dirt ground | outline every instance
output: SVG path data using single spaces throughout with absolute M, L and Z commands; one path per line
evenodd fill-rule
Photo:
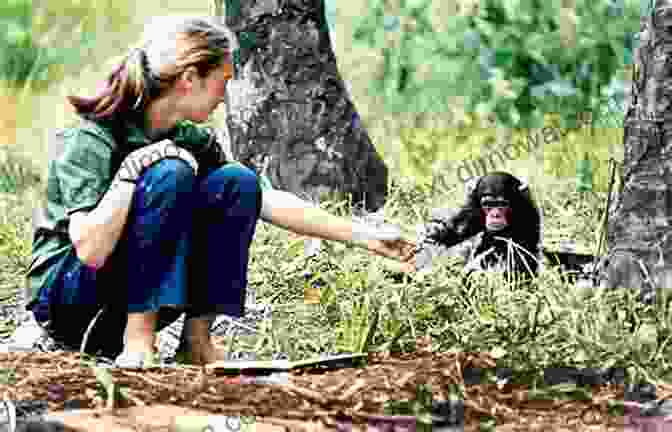
M 230 377 L 221 376 L 208 369 L 188 366 L 140 371 L 110 369 L 116 385 L 127 388 L 128 399 L 123 399 L 111 410 L 105 408 L 93 369 L 80 366 L 79 354 L 73 353 L 17 353 L 0 354 L 0 371 L 4 371 L 5 378 L 0 380 L 0 396 L 13 400 L 49 400 L 49 413 L 62 417 L 67 424 L 89 430 L 124 431 L 168 431 L 178 415 L 208 415 L 255 416 L 257 420 L 256 430 L 335 430 L 344 419 L 349 419 L 355 429 L 367 430 L 376 415 L 383 415 L 385 401 L 415 399 L 417 384 L 430 384 L 434 399 L 444 400 L 448 398 L 447 390 L 451 384 L 463 383 L 462 370 L 469 368 L 495 368 L 495 360 L 486 354 L 454 353 L 434 353 L 427 350 L 408 354 L 370 354 L 368 364 L 364 367 L 323 371 L 299 370 L 291 372 L 288 383 L 280 385 L 240 384 Z M 592 400 L 530 400 L 530 389 L 512 385 L 480 384 L 465 386 L 465 431 L 476 431 L 483 416 L 495 416 L 498 431 L 610 431 L 639 430 L 625 427 L 623 416 L 608 415 L 608 401 L 623 400 L 624 386 L 609 385 L 592 387 Z M 94 410 L 62 413 L 65 401 L 80 401 L 80 408 Z M 659 390 L 659 398 L 672 393 L 671 387 Z M 54 385 L 62 389 L 54 395 Z

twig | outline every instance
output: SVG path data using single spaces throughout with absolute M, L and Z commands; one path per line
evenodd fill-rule
M 600 252 L 602 248 L 602 244 L 604 239 L 607 235 L 608 224 L 609 218 L 609 211 L 611 204 L 611 199 L 615 177 L 616 161 L 614 158 L 610 158 L 609 162 L 610 166 L 610 180 L 607 197 L 605 211 L 604 220 L 602 228 L 602 232 L 599 239 L 597 249 L 595 255 L 595 260 L 593 268 L 593 279 L 595 278 L 597 270 L 597 266 Z
M 317 402 L 322 405 L 327 405 L 327 399 L 319 393 L 315 392 L 315 391 L 303 388 L 290 383 L 286 383 L 281 386 L 280 389 L 289 391 L 297 394 L 311 400 Z
M 140 399 L 132 395 L 129 388 L 120 388 L 119 390 L 119 394 L 125 398 L 129 400 L 138 406 L 146 406 L 146 404 Z
M 273 425 L 283 427 L 284 431 L 299 432 L 309 432 L 309 428 L 305 426 L 297 425 L 295 421 L 280 418 L 276 417 L 265 417 L 263 422 Z
M 358 379 L 354 385 L 348 389 L 340 396 L 337 399 L 341 401 L 344 401 L 348 399 L 358 391 L 364 387 L 366 386 L 366 381 L 362 379 Z
M 135 377 L 140 379 L 144 381 L 153 386 L 161 387 L 167 389 L 175 391 L 175 387 L 173 386 L 156 381 L 139 373 L 128 371 L 121 372 L 125 375 Z
M 80 354 L 84 354 L 84 352 L 88 339 L 89 335 L 97 320 L 102 313 L 105 309 L 105 307 L 102 307 L 97 313 L 91 321 L 88 326 L 87 329 L 84 334 L 82 343 L 80 347 Z
M 227 321 L 232 325 L 246 329 L 255 333 L 259 333 L 259 330 L 256 329 L 252 327 L 241 323 L 237 321 L 232 318 L 225 316 L 221 316 L 220 318 Z M 219 327 L 220 327 L 222 323 L 220 320 L 220 322 L 214 325 L 213 326 L 213 331 Z
M 12 401 L 7 398 L 7 393 L 3 398 L 2 402 L 5 406 L 8 418 L 7 419 L 10 432 L 15 432 L 17 423 L 16 414 L 16 409 Z

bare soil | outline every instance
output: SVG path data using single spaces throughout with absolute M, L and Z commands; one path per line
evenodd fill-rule
M 383 415 L 385 401 L 414 399 L 418 384 L 430 384 L 435 399 L 446 399 L 450 383 L 463 383 L 462 370 L 470 367 L 495 368 L 495 359 L 484 353 L 437 353 L 426 350 L 407 354 L 372 353 L 366 367 L 323 371 L 300 370 L 292 372 L 286 385 L 241 384 L 200 367 L 187 366 L 139 371 L 110 369 L 116 384 L 128 390 L 129 399 L 119 401 L 113 411 L 105 409 L 93 369 L 81 366 L 79 355 L 75 353 L 17 353 L 0 354 L 0 370 L 13 371 L 13 379 L 0 381 L 0 395 L 13 400 L 49 400 L 50 414 L 63 411 L 65 400 L 82 402 L 80 406 L 93 410 L 65 416 L 81 426 L 86 421 L 108 422 L 102 430 L 170 430 L 166 420 L 158 423 L 141 418 L 158 418 L 150 412 L 167 412 L 165 407 L 173 407 L 173 417 L 186 409 L 193 414 L 256 416 L 260 426 L 282 423 L 294 430 L 320 426 L 318 430 L 333 429 L 344 419 L 350 419 L 355 427 L 365 428 L 373 416 Z M 530 388 L 511 385 L 480 384 L 465 386 L 465 431 L 476 431 L 483 416 L 493 415 L 497 421 L 497 430 L 508 431 L 624 431 L 624 417 L 609 415 L 607 411 L 608 401 L 623 400 L 624 386 L 609 385 L 593 387 L 591 401 L 569 400 L 533 400 L 528 397 Z M 65 391 L 56 398 L 48 390 L 51 384 L 60 384 Z M 659 390 L 659 396 L 672 395 L 672 387 Z

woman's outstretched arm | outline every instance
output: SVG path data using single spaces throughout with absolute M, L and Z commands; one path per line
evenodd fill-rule
M 410 242 L 400 239 L 389 241 L 374 240 L 366 237 L 366 227 L 347 218 L 336 216 L 286 191 L 274 190 L 265 190 L 263 196 L 261 214 L 261 219 L 267 222 L 298 234 L 330 240 L 349 243 L 386 257 L 406 262 L 411 259 L 415 245 Z

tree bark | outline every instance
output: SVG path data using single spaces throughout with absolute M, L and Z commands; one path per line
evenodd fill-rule
M 625 115 L 624 142 L 625 147 L 621 186 L 614 208 L 609 217 L 607 240 L 608 252 L 603 268 L 601 286 L 608 288 L 633 288 L 641 290 L 644 301 L 652 301 L 660 290 L 672 287 L 672 244 L 670 223 L 672 212 L 672 176 L 669 155 L 672 148 L 672 73 L 669 57 L 672 46 L 672 0 L 657 0 L 654 10 L 654 18 L 642 17 L 640 44 L 634 52 L 634 68 L 631 92 Z
M 323 0 L 260 0 L 252 1 L 226 0 L 225 23 L 238 38 L 240 58 L 236 63 L 237 76 L 229 84 L 229 101 L 227 123 L 231 152 L 236 159 L 256 170 L 261 170 L 266 158 L 270 157 L 266 173 L 274 187 L 289 191 L 312 201 L 320 201 L 323 194 L 342 197 L 351 193 L 353 205 L 359 203 L 369 211 L 375 211 L 382 207 L 387 195 L 388 169 L 372 144 L 369 135 L 361 123 L 338 70 L 327 27 Z

